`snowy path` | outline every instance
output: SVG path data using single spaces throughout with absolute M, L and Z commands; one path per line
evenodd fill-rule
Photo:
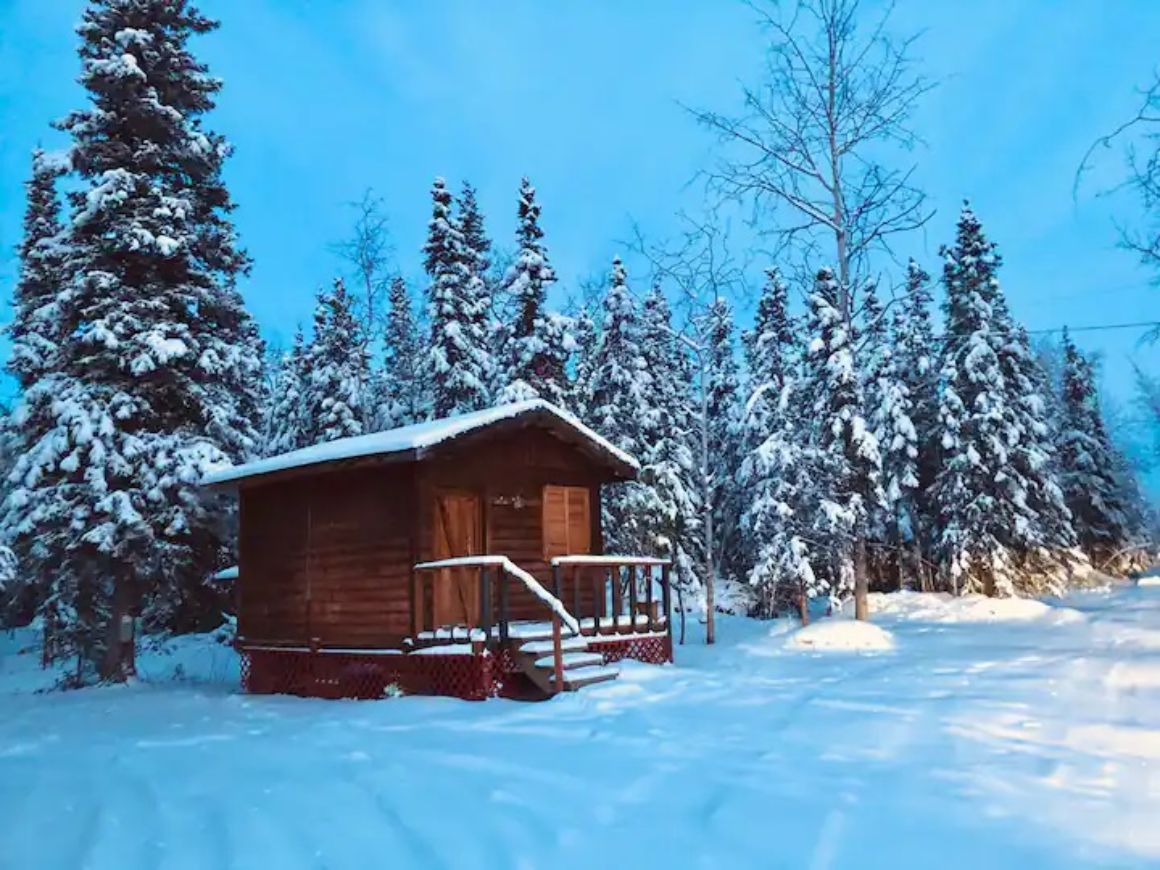
M 278 867 L 603 867 L 626 860 L 638 867 L 1156 866 L 1160 856 L 1160 587 L 1074 597 L 1067 605 L 1079 610 L 1017 623 L 943 624 L 890 615 L 876 619 L 896 637 L 896 651 L 872 655 L 787 651 L 779 628 L 741 619 L 724 621 L 720 646 L 681 648 L 678 668 L 629 667 L 619 681 L 541 704 L 414 699 L 368 703 L 239 696 L 221 687 L 168 683 L 58 694 L 0 694 L 0 867 Z M 0 647 L 0 689 L 26 682 L 25 659 Z

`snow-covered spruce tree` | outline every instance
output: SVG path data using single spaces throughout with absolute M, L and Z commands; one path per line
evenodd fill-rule
M 620 257 L 613 259 L 608 290 L 604 300 L 601 341 L 594 358 L 590 388 L 591 392 L 590 420 L 595 429 L 619 448 L 640 459 L 643 447 L 643 410 L 647 407 L 653 383 L 647 369 L 643 351 L 638 313 L 627 285 L 627 274 Z M 629 481 L 603 487 L 602 523 L 605 549 L 615 553 L 636 553 L 648 545 L 645 510 L 649 502 L 648 488 L 639 481 Z
M 483 402 L 478 407 L 490 405 L 491 395 L 490 389 L 496 378 L 498 365 L 493 353 L 495 330 L 491 281 L 492 259 L 491 243 L 485 232 L 483 215 L 479 208 L 474 187 L 466 182 L 458 201 L 458 222 L 462 235 L 466 270 L 465 298 L 467 303 L 464 311 L 470 315 L 467 336 L 473 344 L 471 357 L 478 361 L 485 393 L 475 401 Z
M 644 506 L 645 552 L 670 558 L 673 563 L 673 584 L 679 595 L 678 605 L 682 614 L 682 643 L 684 638 L 683 597 L 694 594 L 700 584 L 698 569 L 703 562 L 704 541 L 701 532 L 701 499 L 693 441 L 695 424 L 691 392 L 692 374 L 688 356 L 676 338 L 669 304 L 662 291 L 655 287 L 645 296 L 641 312 L 640 335 L 644 369 L 650 381 L 644 404 L 639 410 L 642 473 L 641 480 L 649 488 L 647 502 Z
M 793 595 L 783 594 L 786 579 L 779 567 L 782 559 L 771 554 L 783 551 L 784 540 L 773 540 L 784 531 L 774 509 L 776 501 L 769 489 L 784 475 L 779 463 L 786 455 L 784 450 L 757 450 L 772 438 L 771 446 L 788 435 L 783 405 L 784 392 L 793 379 L 801 359 L 801 343 L 789 311 L 788 290 L 778 270 L 770 268 L 756 307 L 754 328 L 743 336 L 748 375 L 748 396 L 742 412 L 741 443 L 742 459 L 737 478 L 742 509 L 741 523 L 744 575 L 755 591 L 755 613 L 768 617 L 793 601 L 800 590 L 796 577 L 792 582 Z
M 932 561 L 932 543 L 937 521 L 929 499 L 939 462 L 939 439 L 938 347 L 931 318 L 932 298 L 929 275 L 914 259 L 908 261 L 904 294 L 895 312 L 892 325 L 894 346 L 892 355 L 897 375 L 907 392 L 917 448 L 917 486 L 904 496 L 901 506 L 905 514 L 912 554 L 911 576 L 918 579 L 919 588 L 926 590 L 931 584 L 929 566 Z
M 1014 594 L 1016 555 L 1010 549 L 1011 530 L 1034 523 L 1035 517 L 1012 475 L 1013 445 L 1019 436 L 1012 428 L 1009 390 L 1003 376 L 998 350 L 1005 337 L 994 321 L 998 257 L 969 206 L 964 206 L 958 222 L 955 247 L 943 249 L 946 327 L 940 378 L 940 463 L 933 490 L 933 499 L 940 527 L 936 551 L 956 593 Z
M 768 435 L 771 414 L 781 400 L 781 392 L 800 358 L 800 345 L 794 322 L 789 313 L 788 289 L 778 269 L 774 267 L 766 270 L 766 280 L 756 307 L 754 327 L 743 336 L 749 391 L 742 414 L 743 448 L 747 453 Z
M 508 329 L 504 384 L 499 397 L 501 401 L 515 401 L 537 396 L 559 405 L 566 405 L 568 392 L 567 363 L 574 346 L 569 318 L 546 310 L 547 287 L 557 279 L 542 243 L 543 232 L 539 225 L 541 207 L 536 200 L 534 188 L 525 177 L 521 182 L 518 211 L 517 252 L 504 278 L 504 290 L 514 309 L 514 319 Z
M 861 378 L 856 366 L 850 331 L 839 309 L 840 295 L 832 270 L 822 269 L 817 276 L 809 307 L 806 397 L 810 402 L 816 428 L 816 444 L 829 469 L 820 479 L 824 488 L 819 502 L 830 530 L 831 546 L 829 556 L 836 574 L 835 593 L 842 598 L 854 593 L 857 619 L 867 619 L 866 595 L 868 579 L 866 546 L 870 514 L 881 501 L 881 466 L 877 440 L 865 417 Z
M 1072 515 L 1080 546 L 1097 565 L 1101 565 L 1130 543 L 1133 531 L 1129 517 L 1130 511 L 1117 471 L 1117 458 L 1106 429 L 1101 411 L 1092 367 L 1065 330 L 1062 341 L 1064 354 L 1062 393 L 1062 429 L 1059 440 L 1063 490 Z
M 430 282 L 427 297 L 430 337 L 428 348 L 432 415 L 437 418 L 480 409 L 490 404 L 490 353 L 486 326 L 489 304 L 480 273 L 478 255 L 468 247 L 458 220 L 452 212 L 452 197 L 442 178 L 436 178 L 432 188 L 433 211 L 424 248 L 425 266 Z
M 740 516 L 743 506 L 736 478 L 741 458 L 741 407 L 739 403 L 740 375 L 735 351 L 732 307 L 724 297 L 717 297 L 707 314 L 711 324 L 707 392 L 708 432 L 711 482 L 710 486 L 717 564 L 720 577 L 731 582 L 743 582 L 746 568 L 740 531 Z
M 67 302 L 59 199 L 55 185 L 64 168 L 62 162 L 37 149 L 32 156 L 32 173 L 26 185 L 26 204 L 22 241 L 18 251 L 20 266 L 14 293 L 13 321 L 8 329 L 13 348 L 7 367 L 23 391 L 34 390 L 42 378 L 51 373 L 56 365 L 62 337 L 60 332 L 62 305 Z M 0 592 L 0 624 L 24 624 L 31 619 L 44 596 L 45 578 L 32 571 L 16 572 Z M 26 439 L 53 425 L 50 393 L 39 393 L 42 400 L 36 408 L 25 402 L 17 420 L 4 413 L 4 458 L 13 457 L 28 446 Z M 21 551 L 39 547 L 36 537 L 24 537 L 16 542 Z M 27 552 L 25 561 L 35 565 L 37 557 Z M 12 463 L 4 462 L 5 475 L 11 471 Z M 10 491 L 7 479 L 2 492 Z
M 810 548 L 810 540 L 828 540 L 833 531 L 829 518 L 833 515 L 832 505 L 823 501 L 830 465 L 825 454 L 807 437 L 807 422 L 795 409 L 794 378 L 786 378 L 774 402 L 769 403 L 769 423 L 766 436 L 746 457 L 741 470 L 748 499 L 741 523 L 753 542 L 753 561 L 747 578 L 755 593 L 755 616 L 774 616 L 795 610 L 804 624 L 809 622 L 809 599 L 833 594 L 828 570 L 817 574 L 812 564 L 825 550 Z
M 347 291 L 343 279 L 335 279 L 332 290 L 319 293 L 314 319 L 314 335 L 308 351 L 308 377 L 302 404 L 305 422 L 304 443 L 315 444 L 362 434 L 366 431 L 366 390 L 369 378 L 369 358 L 362 335 L 361 323 L 354 310 L 354 300 Z
M 60 341 L 61 306 L 67 279 L 64 263 L 66 253 L 60 217 L 61 206 L 56 187 L 57 181 L 67 169 L 62 159 L 36 149 L 32 156 L 32 174 L 26 185 L 26 205 L 22 241 L 18 251 L 20 266 L 14 293 L 14 314 L 8 333 L 12 343 L 12 351 L 7 367 L 17 380 L 22 390 L 26 390 L 53 368 Z
M 586 423 L 591 423 L 592 385 L 593 372 L 600 340 L 598 325 L 595 317 L 588 306 L 582 305 L 572 317 L 574 341 L 575 345 L 573 375 L 571 379 L 568 406 L 569 410 Z
M 279 360 L 275 377 L 266 410 L 267 419 L 264 428 L 266 439 L 262 452 L 264 456 L 273 456 L 309 445 L 308 437 L 311 426 L 305 404 L 311 379 L 310 356 L 302 331 L 297 329 L 291 349 Z
M 881 463 L 883 499 L 871 515 L 871 533 L 888 545 L 887 558 L 878 560 L 880 564 L 891 563 L 897 574 L 900 587 L 907 585 L 908 577 L 916 579 L 911 518 L 918 484 L 918 454 L 917 435 L 911 415 L 912 405 L 908 388 L 900 373 L 886 315 L 871 284 L 863 290 L 863 345 L 861 350 L 867 362 L 865 392 L 867 415 L 878 443 Z M 902 549 L 907 540 L 912 544 L 909 570 L 903 566 Z M 909 585 L 920 586 L 912 579 Z
M 223 138 L 201 126 L 221 85 L 188 51 L 187 40 L 217 26 L 181 0 L 92 0 L 79 25 L 82 84 L 93 105 L 70 115 L 58 126 L 72 136 L 71 163 L 79 178 L 65 241 L 68 251 L 60 330 L 63 340 L 51 372 L 25 392 L 21 405 L 45 410 L 21 430 L 26 450 L 16 468 L 7 513 L 16 540 L 38 540 L 36 563 L 24 567 L 52 580 L 42 609 L 55 651 L 78 657 L 80 677 L 124 678 L 130 668 L 126 645 L 118 642 L 124 618 L 140 612 L 149 627 L 189 628 L 214 614 L 213 597 L 202 580 L 224 557 L 227 510 L 195 486 L 205 470 L 222 462 L 245 458 L 256 446 L 262 360 L 261 343 L 234 284 L 248 265 L 228 216 L 233 206 L 220 174 L 230 148 Z
M 427 398 L 423 372 L 424 350 L 421 344 L 410 297 L 406 283 L 400 275 L 391 280 L 388 297 L 388 310 L 384 338 L 385 351 L 382 375 L 381 406 L 378 410 L 377 419 L 379 429 L 389 429 L 419 422 L 426 418 Z
M 993 318 L 1000 341 L 997 353 L 1008 397 L 1007 407 L 1010 413 L 1009 432 L 1013 433 L 1009 482 L 1014 498 L 1022 498 L 1030 509 L 1033 521 L 1011 528 L 1010 546 L 1020 568 L 1015 580 L 1015 591 L 1023 595 L 1062 594 L 1072 569 L 1086 558 L 1077 549 L 1078 543 L 1060 481 L 1060 469 L 1049 406 L 1052 388 L 1047 374 L 1032 351 L 1026 329 L 1011 318 L 1001 287 L 996 279 Z

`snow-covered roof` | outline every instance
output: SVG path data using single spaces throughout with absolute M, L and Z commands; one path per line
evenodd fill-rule
M 635 472 L 640 468 L 635 459 L 596 433 L 570 414 L 543 399 L 532 399 L 366 435 L 338 439 L 240 465 L 224 467 L 207 475 L 202 482 L 207 485 L 218 485 L 297 468 L 359 458 L 413 452 L 418 460 L 423 458 L 423 451 L 443 444 L 461 436 L 498 424 L 528 417 L 540 419 L 556 428 L 569 430 L 592 450 L 604 456 L 614 464 Z

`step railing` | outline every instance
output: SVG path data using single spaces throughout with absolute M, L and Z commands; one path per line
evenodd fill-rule
M 559 556 L 550 560 L 553 573 L 553 593 L 559 600 L 571 603 L 570 611 L 580 621 L 582 633 L 588 634 L 587 617 L 592 617 L 592 635 L 635 633 L 642 627 L 650 634 L 662 629 L 671 635 L 671 561 L 653 557 L 618 555 L 577 555 Z M 657 585 L 660 590 L 659 614 L 655 594 Z
M 497 638 L 499 646 L 507 646 L 510 638 L 510 582 L 518 582 L 544 604 L 550 613 L 553 654 L 554 692 L 561 691 L 563 684 L 563 664 L 562 635 L 564 627 L 577 636 L 580 632 L 580 625 L 559 599 L 547 590 L 529 573 L 503 555 L 481 555 L 438 560 L 415 564 L 414 569 L 418 584 L 415 596 L 412 622 L 417 634 L 430 615 L 432 631 L 439 627 L 434 624 L 434 585 L 441 576 L 446 583 L 451 581 L 448 571 L 473 569 L 478 572 L 479 636 L 474 636 L 475 626 L 467 626 L 467 640 L 481 642 L 484 648 L 494 648 Z M 498 600 L 492 597 L 493 585 L 497 585 Z M 498 603 L 498 619 L 493 611 Z

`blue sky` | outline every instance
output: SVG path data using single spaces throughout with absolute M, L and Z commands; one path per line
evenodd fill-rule
M 369 186 L 387 200 L 400 270 L 416 280 L 433 176 L 476 183 L 493 239 L 506 245 L 514 228 L 515 193 L 521 174 L 529 174 L 541 194 L 549 250 L 567 292 L 584 276 L 604 269 L 634 220 L 658 235 L 673 230 L 673 212 L 700 196 L 685 184 L 712 156 L 712 142 L 683 112 L 677 102 L 729 110 L 737 105 L 739 80 L 753 80 L 762 63 L 762 40 L 750 10 L 732 0 L 529 0 L 397 2 L 373 0 L 202 0 L 203 10 L 223 20 L 223 28 L 195 48 L 227 84 L 211 123 L 237 145 L 226 174 L 239 207 L 237 224 L 256 265 L 243 291 L 269 339 L 285 343 L 298 322 L 309 322 L 314 291 L 339 269 L 329 245 L 343 237 L 352 215 L 347 204 Z M 1134 111 L 1135 91 L 1159 61 L 1160 3 L 1144 0 L 900 2 L 894 22 L 899 31 L 926 30 L 919 49 L 926 72 L 942 84 L 926 98 L 914 123 L 926 143 L 913 157 L 938 213 L 925 231 L 899 243 L 899 255 L 914 255 L 936 273 L 938 245 L 951 237 L 959 202 L 968 195 L 1006 259 L 1003 280 L 1015 313 L 1032 329 L 1160 319 L 1160 297 L 1128 253 L 1116 249 L 1112 215 L 1134 216 L 1134 202 L 1097 200 L 1098 179 L 1072 200 L 1073 173 L 1090 141 Z M 79 104 L 73 24 L 79 19 L 82 0 L 0 0 L 0 292 L 10 293 L 29 148 L 62 144 L 47 123 Z M 1103 355 L 1110 392 L 1121 401 L 1131 400 L 1131 357 L 1153 371 L 1160 369 L 1160 349 L 1136 347 L 1137 332 L 1078 333 L 1080 345 Z M 1111 154 L 1100 164 L 1105 182 L 1116 179 L 1121 163 Z

